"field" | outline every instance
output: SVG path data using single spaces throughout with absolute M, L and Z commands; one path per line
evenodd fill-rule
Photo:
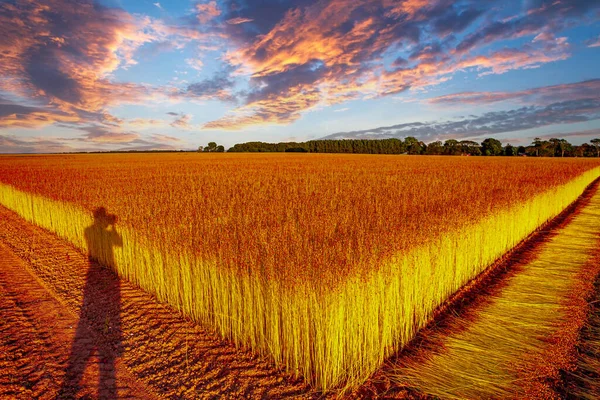
M 574 201 L 600 174 L 600 164 L 592 159 L 461 158 L 339 155 L 213 155 L 185 154 L 32 156 L 0 157 L 0 203 L 33 223 L 52 231 L 180 312 L 237 344 L 264 355 L 320 390 L 352 388 L 362 383 L 391 356 L 406 346 L 453 294 Z M 116 221 L 97 211 L 100 207 L 117 216 Z

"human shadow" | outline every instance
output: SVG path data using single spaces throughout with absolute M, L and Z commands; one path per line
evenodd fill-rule
M 59 398 L 74 398 L 81 389 L 88 364 L 98 364 L 98 393 L 100 398 L 117 399 L 116 359 L 122 352 L 122 340 L 120 310 L 121 305 L 120 280 L 109 268 L 115 268 L 114 247 L 123 247 L 122 239 L 116 228 L 117 216 L 108 213 L 104 207 L 99 207 L 93 212 L 94 220 L 93 224 L 85 229 L 84 234 L 88 250 L 88 267 L 79 319 L 72 345 L 63 383 L 60 392 Z

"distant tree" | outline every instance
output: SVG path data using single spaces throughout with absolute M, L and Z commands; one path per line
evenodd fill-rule
M 443 154 L 444 150 L 444 148 L 441 141 L 434 141 L 427 146 L 425 154 L 432 155 L 439 155 Z
M 576 157 L 585 157 L 586 147 L 587 144 L 583 144 L 585 145 L 577 146 L 572 146 L 572 155 Z
M 462 154 L 466 154 L 475 156 L 479 156 L 482 154 L 480 146 L 478 142 L 468 140 L 464 140 L 459 142 L 460 149 Z
M 504 150 L 503 152 L 505 156 L 513 156 L 517 155 L 518 152 L 516 147 L 512 146 L 509 142 L 504 148 Z
M 444 142 L 444 154 L 449 155 L 460 155 L 461 153 L 461 149 L 458 141 L 454 139 L 449 139 Z
M 405 137 L 404 144 L 406 148 L 406 149 L 409 154 L 421 154 L 425 145 L 424 143 L 417 140 L 416 138 L 410 136 L 406 138 Z
M 552 148 L 552 157 L 555 157 L 558 151 L 558 153 L 560 153 L 559 148 L 560 143 L 560 139 L 554 138 L 550 138 L 552 139 L 548 140 L 550 143 L 550 148 Z
M 556 145 L 549 141 L 542 140 L 539 138 L 535 138 L 533 144 L 532 151 L 531 153 L 537 156 L 546 157 L 551 157 L 556 155 Z
M 217 148 L 217 143 L 215 142 L 209 142 L 207 146 L 204 149 L 205 152 L 215 152 Z
M 199 152 L 203 152 L 203 146 L 199 146 L 197 151 Z
M 215 152 L 224 152 L 225 150 L 223 145 L 218 145 L 215 150 Z
M 542 147 L 543 142 L 542 141 L 539 137 L 535 137 L 533 143 L 535 155 L 536 157 L 540 155 L 540 151 Z
M 483 150 L 485 155 L 522 155 L 546 157 L 557 156 L 600 157 L 600 139 L 593 139 L 594 146 L 586 143 L 580 146 L 574 146 L 565 140 L 554 138 L 548 141 L 536 137 L 531 145 L 515 147 L 509 144 L 503 147 L 498 140 L 490 138 L 483 141 L 481 145 L 473 141 L 468 140 L 458 141 L 454 139 L 448 139 L 444 143 L 437 141 L 427 144 L 413 137 L 408 137 L 404 140 L 395 138 L 385 139 L 347 139 L 337 140 L 327 139 L 313 140 L 305 142 L 285 142 L 275 143 L 255 142 L 237 143 L 226 151 L 231 152 L 289 152 L 299 151 L 325 153 L 395 154 L 399 154 L 458 155 L 464 154 L 475 155 L 481 155 Z M 199 147 L 198 151 L 213 152 L 224 151 L 223 147 L 218 145 L 214 142 L 210 142 L 206 147 Z
M 491 138 L 488 138 L 483 141 L 481 145 L 481 150 L 484 155 L 489 156 L 497 156 L 502 154 L 503 152 L 502 144 L 499 140 Z
M 565 139 L 560 139 L 559 145 L 558 148 L 561 154 L 561 157 L 564 157 L 566 155 L 570 155 L 572 156 L 573 149 L 573 145 Z
M 600 138 L 595 138 L 590 141 L 592 145 L 596 148 L 597 153 L 597 157 L 600 157 Z
M 553 152 L 552 156 L 560 155 L 563 158 L 565 153 L 569 148 L 571 146 L 569 142 L 564 139 L 552 138 L 549 140 L 550 144 L 551 149 L 552 148 Z

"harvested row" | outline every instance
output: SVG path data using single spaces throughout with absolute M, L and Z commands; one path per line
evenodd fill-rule
M 239 345 L 251 347 L 323 390 L 358 385 L 380 366 L 385 358 L 401 349 L 431 319 L 437 306 L 545 222 L 573 202 L 600 173 L 600 168 L 594 160 L 561 160 L 481 159 L 342 156 L 154 155 L 91 155 L 0 159 L 0 202 L 35 223 L 58 234 L 146 290 Z M 90 212 L 103 205 L 120 217 L 115 227 L 86 236 L 84 232 L 97 224 Z M 114 236 L 123 239 L 116 248 Z
M 566 374 L 565 394 L 570 398 L 593 400 L 600 398 L 600 275 L 596 278 L 594 295 L 589 304 L 590 311 L 588 320 L 581 333 L 580 342 L 578 346 L 578 356 L 576 369 Z M 596 249 L 596 263 L 600 264 L 600 249 Z
M 574 352 L 579 332 L 585 321 L 588 309 L 587 300 L 594 290 L 593 283 L 600 270 L 598 249 L 600 245 L 600 193 L 597 183 L 578 211 L 534 246 L 517 253 L 509 263 L 511 269 L 504 277 L 482 293 L 473 306 L 454 316 L 449 317 L 440 328 L 433 326 L 422 332 L 423 339 L 419 347 L 408 356 L 400 357 L 393 374 L 397 383 L 412 387 L 427 395 L 448 399 L 481 398 L 556 398 L 561 385 L 561 371 L 572 370 L 576 357 Z M 593 370 L 597 375 L 598 359 L 593 359 L 593 350 L 589 357 L 580 359 L 583 380 Z M 584 387 L 584 393 L 593 393 L 593 383 Z M 589 345 L 594 346 L 594 338 L 590 337 Z M 581 392 L 581 387 L 572 389 Z

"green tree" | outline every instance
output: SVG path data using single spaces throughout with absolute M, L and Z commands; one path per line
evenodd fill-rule
M 217 147 L 217 143 L 215 142 L 209 142 L 207 146 L 204 149 L 205 152 L 212 152 L 216 151 Z
M 553 156 L 559 155 L 563 158 L 566 152 L 571 150 L 572 146 L 566 139 L 551 138 L 549 141 L 550 143 L 550 147 L 552 148 L 553 152 Z
M 538 137 L 536 137 L 532 143 L 534 147 L 535 155 L 535 156 L 539 156 L 540 154 L 540 150 L 541 150 L 543 145 L 543 141 Z
M 468 140 L 464 140 L 459 142 L 460 147 L 461 149 L 461 153 L 475 156 L 479 156 L 482 154 L 480 146 L 478 142 Z
M 218 145 L 215 150 L 215 152 L 224 152 L 225 150 L 223 145 Z
M 458 141 L 454 139 L 449 139 L 444 142 L 444 153 L 448 155 L 460 155 L 461 153 L 461 149 Z
M 441 141 L 434 141 L 427 146 L 426 153 L 424 154 L 433 155 L 439 155 L 443 154 L 444 150 L 443 146 Z
M 596 148 L 597 153 L 597 157 L 600 157 L 600 138 L 595 138 L 590 141 L 592 145 Z
M 504 148 L 504 155 L 507 156 L 516 156 L 517 154 L 517 148 L 513 146 L 509 143 Z
M 488 138 L 483 141 L 481 145 L 481 150 L 484 155 L 489 156 L 497 156 L 502 154 L 503 152 L 502 144 L 499 140 L 491 138 Z
M 418 141 L 416 138 L 410 136 L 404 139 L 404 141 L 406 149 L 409 154 L 419 154 L 423 151 L 424 143 Z
M 199 146 L 197 151 L 200 152 L 204 151 L 203 150 L 203 146 Z

